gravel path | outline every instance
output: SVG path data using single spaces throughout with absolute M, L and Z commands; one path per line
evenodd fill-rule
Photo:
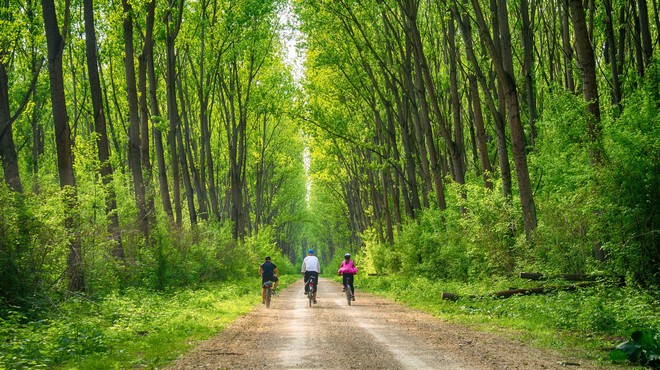
M 205 342 L 172 364 L 172 369 L 247 369 L 264 368 L 287 369 L 489 369 L 594 369 L 600 368 L 551 352 L 530 347 L 521 342 L 509 340 L 493 334 L 472 331 L 461 326 L 447 323 L 428 315 L 382 298 L 356 291 L 356 302 L 348 307 L 340 284 L 321 277 L 318 292 L 318 304 L 310 308 L 304 295 L 302 279 L 281 292 L 272 302 L 268 309 L 262 305 L 233 323 L 217 336 Z

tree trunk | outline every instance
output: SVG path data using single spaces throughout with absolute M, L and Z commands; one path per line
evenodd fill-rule
M 176 138 L 178 143 L 179 157 L 186 195 L 191 225 L 197 225 L 197 213 L 194 198 L 194 191 L 189 170 L 193 168 L 192 156 L 187 149 L 189 145 L 184 144 L 183 137 L 185 133 L 187 143 L 190 143 L 189 135 L 188 132 L 187 113 L 184 102 L 183 89 L 180 78 L 177 78 L 177 82 L 179 93 L 179 100 L 181 103 L 181 109 L 183 125 L 182 129 L 177 130 Z
M 516 85 L 513 68 L 513 60 L 511 52 L 511 40 L 509 32 L 507 7 L 504 0 L 498 0 L 498 17 L 500 29 L 501 49 L 496 49 L 483 16 L 478 0 L 472 0 L 475 13 L 482 37 L 486 41 L 500 81 L 503 85 L 506 98 L 510 134 L 515 165 L 526 237 L 530 241 L 532 232 L 536 228 L 537 222 L 526 157 L 524 136 L 519 113 L 519 106 Z
M 578 59 L 582 73 L 584 98 L 587 103 L 587 109 L 586 107 L 588 136 L 591 146 L 591 160 L 593 165 L 599 165 L 602 161 L 600 114 L 595 58 L 587 30 L 583 6 L 581 0 L 570 0 L 571 14 L 574 28 L 576 48 Z
M 155 3 L 151 0 L 147 5 L 147 11 L 146 28 L 144 36 L 144 43 L 141 53 L 138 58 L 139 63 L 138 68 L 138 81 L 139 101 L 140 123 L 140 154 L 141 164 L 145 174 L 144 184 L 145 192 L 145 204 L 147 221 L 149 225 L 154 225 L 156 221 L 153 185 L 153 169 L 150 157 L 149 112 L 148 105 L 147 74 L 149 59 L 152 58 L 153 48 L 153 36 Z
M 621 100 L 621 96 L 617 54 L 617 46 L 614 33 L 613 22 L 612 0 L 604 0 L 604 5 L 606 12 L 605 22 L 606 28 L 607 49 L 612 77 L 612 102 L 615 106 L 619 104 Z
M 136 202 L 138 214 L 137 224 L 142 235 L 148 240 L 149 233 L 145 197 L 145 191 L 140 154 L 140 123 L 138 101 L 138 96 L 136 88 L 133 37 L 132 7 L 127 0 L 122 0 L 123 9 L 125 14 L 123 18 L 124 44 L 125 55 L 124 64 L 126 79 L 127 100 L 129 111 L 129 124 L 128 135 L 129 139 L 128 152 L 128 159 L 133 178 Z
M 471 75 L 469 79 L 470 85 L 470 95 L 472 100 L 475 120 L 477 144 L 484 183 L 485 187 L 492 190 L 493 188 L 493 184 L 490 178 L 492 173 L 492 168 L 489 161 L 487 148 L 484 122 L 481 105 L 477 83 L 475 75 Z
M 572 68 L 573 51 L 569 27 L 569 0 L 563 0 L 562 3 L 561 19 L 562 29 L 562 40 L 564 61 L 565 81 L 565 85 L 568 90 L 575 93 L 575 85 L 573 77 Z
M 536 94 L 533 74 L 534 66 L 533 52 L 534 50 L 533 17 L 530 21 L 530 10 L 527 6 L 531 5 L 531 12 L 532 16 L 535 14 L 535 1 L 531 1 L 531 4 L 526 1 L 521 1 L 520 6 L 522 21 L 523 53 L 524 53 L 523 72 L 527 102 L 529 113 L 530 137 L 530 146 L 534 148 L 537 135 L 536 124 Z
M 173 179 L 173 194 L 176 226 L 182 227 L 182 212 L 180 182 L 181 182 L 178 156 L 186 155 L 183 153 L 177 153 L 177 132 L 181 127 L 176 95 L 176 57 L 174 47 L 175 41 L 179 31 L 182 17 L 182 9 L 183 0 L 179 0 L 179 8 L 176 15 L 177 19 L 173 21 L 172 8 L 168 13 L 166 20 L 167 35 L 166 42 L 166 61 L 167 67 L 166 76 L 167 86 L 166 84 L 169 127 L 168 137 L 167 139 L 170 152 L 170 164 L 172 169 Z
M 8 77 L 4 61 L 4 51 L 0 55 L 0 160 L 3 164 L 4 176 L 5 181 L 9 188 L 16 192 L 23 193 L 18 166 L 18 158 L 14 143 L 13 134 L 10 121 L 11 117 L 10 111 Z
M 70 209 L 66 212 L 65 225 L 68 235 L 69 254 L 67 260 L 69 282 L 68 287 L 70 291 L 85 291 L 85 285 L 81 243 L 78 231 L 79 227 L 77 215 L 78 209 L 78 203 L 71 148 L 70 130 L 66 106 L 62 65 L 62 57 L 65 43 L 59 30 L 54 0 L 42 0 L 42 7 L 48 52 L 48 63 L 53 121 L 55 126 L 57 153 L 57 158 L 60 186 L 64 193 L 66 206 Z
M 147 70 L 149 86 L 149 96 L 151 111 L 151 119 L 154 125 L 152 132 L 154 142 L 158 171 L 159 191 L 163 208 L 170 222 L 174 222 L 174 215 L 170 198 L 169 186 L 167 178 L 166 162 L 164 154 L 164 149 L 161 129 L 157 125 L 162 122 L 162 118 L 158 102 L 157 91 L 157 84 L 153 56 L 153 37 L 152 39 L 151 49 L 148 53 L 145 49 L 145 56 L 147 64 Z M 147 17 L 147 24 L 154 24 L 155 8 L 156 5 L 155 0 L 151 0 L 147 7 L 148 14 Z M 145 43 L 149 42 L 145 38 Z
M 476 73 L 476 77 L 482 87 L 487 105 L 494 121 L 498 151 L 498 158 L 500 170 L 500 175 L 502 179 L 502 188 L 503 196 L 508 200 L 511 196 L 511 179 L 509 162 L 504 129 L 503 115 L 496 106 L 491 94 L 488 82 L 480 66 L 474 51 L 472 33 L 472 29 L 466 15 L 461 16 L 455 4 L 452 8 L 456 14 L 456 18 L 459 22 L 465 45 L 467 55 L 472 65 L 473 69 Z M 487 152 L 481 149 L 482 155 L 486 155 L 486 160 L 488 163 Z M 478 88 L 476 98 L 479 99 Z M 482 170 L 486 169 L 482 162 Z M 489 164 L 490 171 L 493 172 Z
M 645 67 L 649 67 L 653 55 L 651 34 L 650 30 L 650 26 L 647 3 L 646 0 L 637 0 L 638 13 L 638 17 L 640 29 L 642 50 L 643 52 L 643 58 Z
M 97 137 L 96 141 L 100 166 L 99 172 L 106 192 L 105 199 L 106 215 L 109 220 L 109 232 L 113 241 L 112 255 L 119 260 L 124 260 L 124 251 L 122 243 L 118 217 L 115 191 L 112 185 L 113 169 L 110 160 L 109 147 L 103 103 L 100 79 L 98 70 L 97 47 L 93 4 L 93 0 L 84 0 L 84 7 L 86 50 L 86 59 L 90 85 L 90 90 L 92 101 L 93 114 L 95 125 L 95 130 Z

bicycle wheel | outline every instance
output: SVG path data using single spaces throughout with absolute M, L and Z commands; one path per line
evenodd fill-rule
M 272 291 L 271 293 L 271 288 L 267 288 L 266 290 L 266 294 L 265 301 L 266 308 L 268 308 L 270 307 L 271 297 Z
M 346 287 L 346 297 L 348 305 L 351 306 L 351 301 L 352 295 L 351 286 L 347 284 Z
M 311 286 L 308 292 L 308 297 L 309 307 L 312 307 L 313 296 L 313 292 L 311 288 Z

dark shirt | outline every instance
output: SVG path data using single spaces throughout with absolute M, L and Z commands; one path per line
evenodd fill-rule
M 265 261 L 265 262 L 261 264 L 262 274 L 263 277 L 270 277 L 274 276 L 274 271 L 277 267 L 275 264 L 270 261 Z

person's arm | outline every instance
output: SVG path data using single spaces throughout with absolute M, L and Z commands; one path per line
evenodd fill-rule
M 262 276 L 263 272 L 261 264 L 259 267 L 259 276 Z
M 277 267 L 274 269 L 275 276 L 279 277 L 277 276 L 279 276 L 279 271 Z
M 306 259 L 304 259 L 302 264 L 301 273 L 304 273 L 306 270 Z

